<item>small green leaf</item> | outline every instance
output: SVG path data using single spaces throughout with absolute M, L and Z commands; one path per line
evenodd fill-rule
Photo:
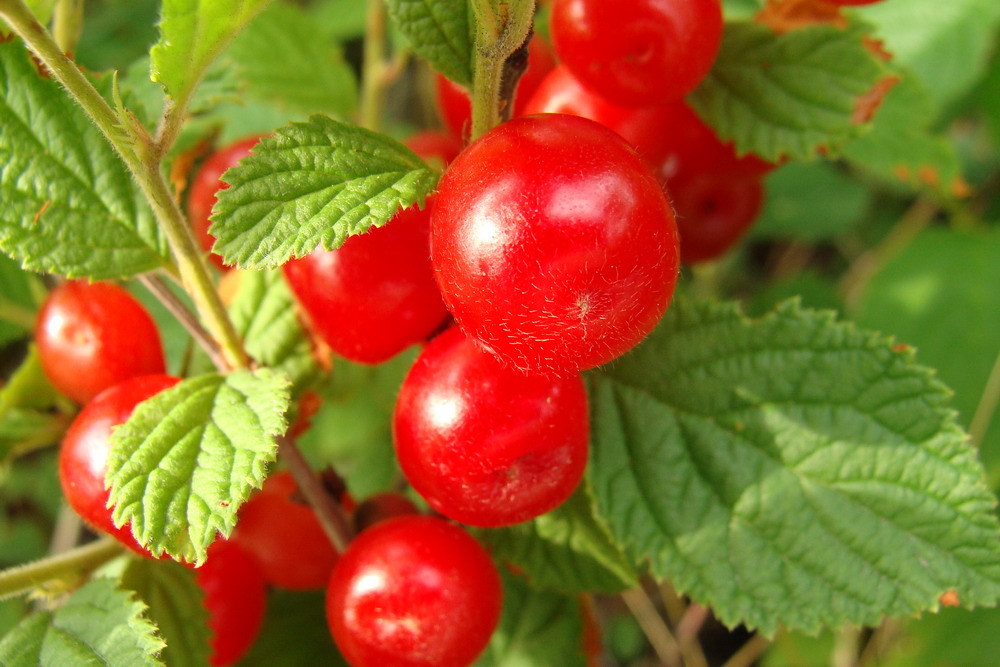
M 297 396 L 313 385 L 322 376 L 312 352 L 312 345 L 297 316 L 297 305 L 291 292 L 280 271 L 261 271 L 257 272 L 244 272 L 239 278 L 239 286 L 229 311 L 238 334 L 242 337 L 247 353 L 261 364 L 287 374 L 292 382 L 292 395 Z
M 253 372 L 240 370 L 227 376 L 209 375 L 188 379 L 140 404 L 126 423 L 113 432 L 106 483 L 111 488 L 109 506 L 114 506 L 113 519 L 118 527 L 129 521 L 136 539 L 157 556 L 165 552 L 176 559 L 200 564 L 218 533 L 228 537 L 235 524 L 237 510 L 253 488 L 259 488 L 276 453 L 275 437 L 285 431 L 285 415 L 290 403 L 287 377 L 266 368 Z
M 155 655 L 165 646 L 156 633 L 156 629 L 143 615 L 144 605 L 128 593 L 116 589 L 110 579 L 95 579 L 77 591 L 56 612 L 39 612 L 28 616 L 0 641 L 0 665 L 7 667 L 62 667 L 68 665 L 102 665 L 108 667 L 155 667 L 163 664 Z
M 389 137 L 320 116 L 314 116 L 306 123 L 294 123 L 277 131 L 274 137 L 264 138 L 241 164 L 225 173 L 224 180 L 232 186 L 220 192 L 214 211 L 211 233 L 218 239 L 215 248 L 228 264 L 254 269 L 278 267 L 290 258 L 307 255 L 320 246 L 328 250 L 341 246 L 348 236 L 385 224 L 402 206 L 421 205 L 436 183 L 436 173 L 409 149 Z
M 593 457 L 589 473 L 600 512 L 617 540 L 635 560 L 648 560 L 652 571 L 708 606 L 728 625 L 742 623 L 772 635 L 779 626 L 813 632 L 824 626 L 877 624 L 883 616 L 903 616 L 937 608 L 939 595 L 953 589 L 964 606 L 994 605 L 1000 596 L 1000 531 L 981 465 L 948 406 L 950 393 L 928 369 L 914 363 L 912 350 L 894 347 L 891 340 L 836 321 L 832 313 L 803 310 L 790 301 L 759 320 L 748 320 L 734 306 L 676 300 L 658 330 L 646 342 L 614 364 L 589 374 Z
M 484 654 L 475 664 L 480 667 L 584 667 L 588 664 L 583 649 L 583 621 L 580 604 L 575 598 L 549 592 L 534 591 L 523 581 L 501 570 L 504 586 L 503 610 L 501 620 Z
M 843 30 L 830 26 L 809 27 L 778 35 L 765 26 L 753 22 L 727 23 L 721 48 L 712 70 L 688 99 L 703 118 L 723 139 L 732 140 L 740 153 L 751 152 L 773 162 L 784 156 L 796 159 L 812 159 L 821 146 L 833 150 L 846 140 L 861 133 L 864 128 L 852 119 L 858 99 L 873 88 L 884 68 L 863 44 L 864 31 L 858 24 Z
M 390 15 L 400 32 L 408 38 L 415 51 L 446 77 L 462 85 L 472 86 L 472 59 L 473 47 L 469 28 L 471 20 L 468 0 L 386 0 Z
M 357 84 L 354 73 L 344 59 L 341 50 L 324 34 L 323 27 L 299 8 L 286 4 L 274 4 L 235 39 L 227 53 L 247 88 L 248 94 L 294 111 L 306 113 L 325 112 L 345 116 L 355 109 L 357 101 Z
M 638 585 L 638 577 L 635 570 L 593 511 L 593 500 L 584 483 L 575 494 L 560 507 L 531 521 L 507 528 L 476 531 L 476 538 L 488 546 L 496 559 L 510 562 L 527 575 L 533 585 L 539 588 L 567 593 L 582 593 L 587 592 L 616 593 Z
M 261 11 L 266 7 L 270 0 L 163 0 L 159 42 L 150 50 L 152 79 L 163 85 L 168 95 L 176 100 L 186 103 L 208 67 L 239 31 Z
M 904 183 L 915 188 L 931 189 L 951 196 L 963 194 L 967 187 L 963 180 L 957 154 L 953 145 L 943 136 L 933 133 L 930 128 L 937 117 L 937 110 L 927 90 L 911 75 L 903 74 L 901 80 L 889 91 L 875 116 L 871 131 L 846 143 L 842 149 L 842 155 L 861 170 L 872 172 L 887 180 Z
M 0 166 L 0 201 L 0 248 L 29 270 L 100 279 L 123 277 L 153 270 L 169 263 L 166 241 L 122 161 L 96 127 L 55 82 L 40 77 L 21 43 L 0 44 Z
M 203 601 L 204 595 L 190 569 L 175 563 L 152 561 L 148 559 L 131 559 L 121 578 L 121 586 L 136 593 L 147 606 L 147 616 L 158 629 L 166 645 L 160 657 L 170 667 L 199 667 L 209 663 L 211 635 L 208 624 L 209 616 Z

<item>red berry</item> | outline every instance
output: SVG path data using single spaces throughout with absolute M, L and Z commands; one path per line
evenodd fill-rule
M 672 295 L 678 271 L 678 242 L 673 214 L 661 188 L 645 162 L 615 133 L 592 121 L 568 115 L 552 114 L 517 118 L 490 131 L 465 150 L 442 177 L 432 215 L 432 262 L 444 299 L 459 325 L 477 342 L 514 367 L 528 372 L 571 373 L 603 364 L 625 353 L 655 328 Z
M 485 648 L 499 621 L 502 597 L 501 580 L 488 554 L 475 540 L 459 528 L 433 517 L 406 517 L 387 520 L 361 533 L 345 551 L 328 584 L 326 608 L 331 634 L 349 663 L 356 667 L 459 667 L 470 665 Z
M 228 270 L 221 257 L 211 251 L 216 239 L 208 231 L 211 224 L 210 217 L 218 190 L 229 187 L 221 179 L 222 175 L 250 153 L 252 148 L 258 143 L 260 137 L 251 137 L 231 144 L 212 154 L 202 165 L 199 171 L 192 180 L 188 193 L 187 210 L 195 235 L 204 250 L 210 253 L 210 260 L 222 270 Z
M 438 74 L 436 80 L 438 102 L 445 124 L 456 137 L 468 137 L 471 121 L 471 103 L 468 92 L 459 85 Z M 547 74 L 553 69 L 555 63 L 548 47 L 541 38 L 534 38 L 529 43 L 527 68 L 519 80 L 515 94 L 512 117 L 524 115 L 526 104 Z
M 114 427 L 126 422 L 139 403 L 175 385 L 179 379 L 164 375 L 150 375 L 130 379 L 103 392 L 88 403 L 76 417 L 64 437 L 59 456 L 59 476 L 63 492 L 69 505 L 92 527 L 101 532 L 109 534 L 140 555 L 150 556 L 150 552 L 137 543 L 128 524 L 117 529 L 111 519 L 112 510 L 108 508 L 109 490 L 105 488 L 111 432 Z
M 231 538 L 257 561 L 266 580 L 273 585 L 290 590 L 307 590 L 323 588 L 338 557 L 329 541 L 312 508 L 296 498 L 297 486 L 289 473 L 282 471 L 270 476 L 259 491 L 252 496 L 240 510 L 236 528 Z
M 426 131 L 414 135 L 404 141 L 405 145 L 426 161 L 438 161 L 443 168 L 456 158 L 463 148 L 462 142 L 455 136 L 449 133 L 441 131 Z
M 62 393 L 82 405 L 103 391 L 132 377 L 165 373 L 164 351 L 156 325 L 143 306 L 124 289 L 109 283 L 88 283 L 80 281 L 68 281 L 55 288 L 48 296 L 38 316 L 35 333 L 41 365 L 53 385 Z
M 677 215 L 677 222 L 681 245 L 681 255 L 683 263 L 694 263 L 715 259 L 723 254 L 739 241 L 758 216 L 762 205 L 764 194 L 760 179 L 746 178 L 722 178 L 710 172 L 681 172 L 667 183 Z
M 438 512 L 463 523 L 488 527 L 509 525 L 529 520 L 555 508 L 570 496 L 578 484 L 586 467 L 589 431 L 586 392 L 579 374 L 556 378 L 525 374 L 504 366 L 492 355 L 478 349 L 455 327 L 433 340 L 418 358 L 402 385 L 395 409 L 394 436 L 398 461 L 410 484 Z
M 440 326 L 447 314 L 431 268 L 429 242 L 430 204 L 423 210 L 413 207 L 399 212 L 384 226 L 347 239 L 341 248 L 331 251 L 318 250 L 306 257 L 288 262 L 284 267 L 286 278 L 317 332 L 334 352 L 352 361 L 373 364 L 387 360 L 411 345 L 423 340 Z
M 419 511 L 412 501 L 399 493 L 389 492 L 382 492 L 374 495 L 364 500 L 354 511 L 353 520 L 355 532 L 359 533 L 368 528 L 388 519 L 402 516 L 417 515 Z
M 257 563 L 235 543 L 224 539 L 217 539 L 209 549 L 207 559 L 203 566 L 197 570 L 196 579 L 204 594 L 204 604 L 209 613 L 209 626 L 212 632 L 210 664 L 216 667 L 234 664 L 248 651 L 258 635 L 264 619 L 266 604 L 266 583 Z
M 719 0 L 570 0 L 556 0 L 553 5 L 551 24 L 554 47 L 560 59 L 586 86 L 617 104 L 628 106 L 647 106 L 679 99 L 694 89 L 709 71 L 721 43 L 723 19 Z

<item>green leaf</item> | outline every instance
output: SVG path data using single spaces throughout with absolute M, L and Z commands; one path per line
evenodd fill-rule
M 905 65 L 916 74 L 938 103 L 944 104 L 962 95 L 990 67 L 995 68 L 996 31 L 1000 26 L 1000 4 L 992 0 L 954 0 L 944 3 L 933 0 L 906 0 L 902 2 L 883 2 L 864 9 L 863 18 L 878 25 L 878 36 L 893 55 L 895 61 Z
M 297 396 L 317 382 L 321 376 L 321 371 L 312 353 L 312 346 L 308 336 L 298 319 L 296 302 L 280 270 L 279 271 L 244 272 L 239 277 L 239 286 L 229 311 L 237 332 L 242 337 L 247 353 L 261 364 L 285 373 L 292 380 L 292 395 Z
M 42 368 L 36 344 L 32 343 L 29 347 L 27 356 L 0 389 L 0 419 L 11 410 L 17 408 L 47 408 L 52 406 L 58 394 L 49 381 Z
M 60 667 L 68 665 L 103 665 L 108 667 L 162 666 L 156 655 L 163 646 L 154 626 L 143 616 L 144 605 L 125 592 L 116 589 L 110 579 L 95 579 L 77 591 L 56 612 L 38 612 L 27 617 L 0 641 L 0 663 L 6 667 Z
M 121 578 L 121 586 L 136 593 L 148 607 L 147 616 L 158 629 L 166 645 L 160 656 L 164 663 L 173 667 L 198 667 L 208 664 L 210 653 L 210 632 L 208 624 L 209 616 L 203 601 L 204 594 L 190 569 L 176 563 L 158 562 L 147 559 L 131 559 Z
M 329 251 L 340 246 L 348 236 L 385 224 L 402 206 L 423 205 L 425 197 L 436 185 L 436 173 L 409 149 L 389 137 L 320 116 L 313 116 L 307 123 L 294 123 L 278 130 L 274 136 L 262 139 L 251 155 L 223 176 L 230 188 L 220 191 L 214 211 L 211 233 L 218 238 L 215 248 L 228 264 L 253 269 L 278 267 L 290 258 L 305 256 L 320 246 Z
M 163 88 L 150 78 L 150 58 L 144 55 L 131 64 L 120 79 L 126 105 L 146 126 L 152 128 L 160 118 L 166 97 Z M 223 103 L 237 103 L 241 101 L 244 85 L 237 75 L 237 68 L 230 58 L 222 56 L 208 67 L 199 85 L 193 94 L 188 106 L 188 112 L 195 115 L 207 113 Z
M 415 51 L 446 77 L 462 85 L 471 86 L 473 45 L 470 36 L 470 25 L 471 19 L 468 0 L 386 0 L 390 16 L 401 33 L 407 37 Z
M 593 500 L 584 483 L 573 496 L 558 508 L 529 522 L 506 528 L 490 530 L 481 529 L 475 532 L 477 538 L 488 547 L 496 559 L 510 562 L 527 575 L 533 585 L 539 588 L 567 593 L 583 593 L 587 592 L 616 593 L 638 585 L 638 577 L 635 570 L 593 511 Z
M 110 489 L 109 507 L 114 505 L 113 520 L 118 527 L 129 521 L 136 539 L 157 556 L 165 552 L 174 558 L 199 564 L 205 560 L 206 550 L 219 533 L 227 538 L 236 522 L 236 512 L 253 488 L 259 488 L 276 453 L 275 437 L 285 431 L 285 415 L 290 402 L 287 377 L 268 369 L 237 371 L 227 376 L 207 375 L 189 379 L 139 404 L 128 421 L 113 432 L 106 482 Z
M 883 330 L 918 348 L 921 359 L 937 368 L 943 381 L 955 390 L 955 404 L 963 423 L 968 424 L 976 413 L 1000 350 L 1000 289 L 1000 230 L 994 229 L 987 233 L 964 233 L 943 229 L 932 229 L 921 234 L 901 252 L 887 262 L 871 280 L 859 303 L 857 319 L 865 326 Z M 995 417 L 980 443 L 980 454 L 986 463 L 993 484 L 1000 483 L 1000 419 Z
M 864 187 L 827 163 L 791 163 L 773 171 L 766 178 L 767 196 L 764 208 L 751 230 L 751 236 L 758 238 L 790 238 L 811 241 L 828 240 L 846 231 L 863 216 L 868 202 L 868 193 Z
M 742 623 L 772 635 L 779 626 L 812 632 L 824 626 L 876 624 L 884 615 L 901 616 L 937 608 L 939 595 L 953 588 L 964 605 L 994 605 L 1000 595 L 1000 531 L 982 469 L 948 405 L 950 393 L 928 369 L 914 363 L 912 350 L 834 319 L 833 313 L 804 310 L 790 301 L 758 321 L 745 318 L 735 306 L 678 300 L 673 303 L 657 333 L 615 364 L 589 374 L 592 421 L 591 479 L 599 509 L 614 536 L 634 559 L 648 560 L 654 574 L 669 578 L 677 589 L 708 605 L 727 626 Z
M 579 602 L 574 598 L 552 593 L 534 591 L 522 581 L 501 570 L 504 586 L 504 602 L 500 623 L 483 655 L 475 664 L 480 667 L 583 667 L 588 664 L 583 651 L 583 620 Z
M 266 7 L 270 0 L 163 0 L 159 42 L 150 50 L 152 79 L 163 85 L 168 95 L 177 100 L 186 103 L 208 67 L 233 38 L 251 20 Z
M 266 616 L 259 636 L 248 653 L 239 663 L 241 667 L 315 667 L 320 664 L 326 667 L 348 667 L 346 662 L 333 642 L 326 620 L 325 603 L 325 593 L 321 591 L 293 592 L 272 589 L 268 595 Z
M 927 90 L 912 76 L 903 74 L 901 79 L 888 93 L 875 116 L 871 131 L 846 143 L 842 149 L 842 155 L 860 169 L 872 172 L 887 180 L 904 183 L 915 188 L 928 188 L 950 195 L 962 194 L 967 187 L 962 179 L 958 158 L 954 147 L 948 140 L 929 129 L 937 115 L 937 110 Z
M 0 248 L 30 270 L 101 279 L 121 277 L 153 270 L 169 263 L 166 242 L 145 202 L 121 160 L 95 126 L 55 82 L 40 77 L 21 43 L 0 44 L 0 164 L 5 165 L 0 174 Z
M 246 83 L 248 94 L 290 109 L 306 113 L 325 112 L 346 116 L 357 105 L 357 83 L 353 72 L 340 51 L 324 33 L 323 28 L 302 10 L 292 5 L 276 4 L 267 10 L 234 40 L 227 54 L 238 70 L 240 79 Z
M 308 8 L 313 19 L 329 38 L 340 42 L 363 37 L 366 23 L 366 3 L 361 3 L 356 0 L 325 0 L 320 3 L 314 3 Z
M 27 337 L 33 330 L 32 321 L 37 307 L 32 295 L 31 281 L 34 277 L 23 271 L 18 264 L 5 255 L 0 254 L 0 347 L 10 342 Z M 19 311 L 17 314 L 10 311 L 11 306 Z
M 796 159 L 810 159 L 822 147 L 833 150 L 846 140 L 861 133 L 863 129 L 852 117 L 859 99 L 872 88 L 883 73 L 883 67 L 862 43 L 864 31 L 858 24 L 843 30 L 830 26 L 809 27 L 778 35 L 765 26 L 753 22 L 727 23 L 721 48 L 712 70 L 688 99 L 707 123 L 725 140 L 733 140 L 739 153 L 751 152 L 773 162 L 784 156 Z

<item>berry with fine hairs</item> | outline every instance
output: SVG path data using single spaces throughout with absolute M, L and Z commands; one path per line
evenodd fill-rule
M 472 664 L 488 643 L 501 615 L 502 590 L 499 575 L 487 552 L 463 530 L 434 517 L 404 517 L 387 520 L 364 531 L 348 546 L 330 579 L 326 600 L 327 619 L 333 638 L 349 663 L 355 667 L 461 667 Z
M 418 357 L 400 389 L 394 416 L 394 438 L 399 464 L 413 488 L 439 513 L 466 524 L 490 528 L 524 522 L 557 507 L 572 494 L 582 477 L 587 461 L 589 429 L 586 392 L 580 374 L 561 376 L 526 375 L 502 364 L 492 355 L 479 349 L 456 327 L 435 338 Z
M 216 239 L 208 231 L 211 224 L 210 218 L 216 199 L 217 192 L 229 186 L 220 179 L 225 172 L 239 163 L 242 159 L 250 154 L 253 148 L 261 138 L 256 136 L 240 140 L 220 149 L 207 158 L 193 179 L 188 190 L 187 211 L 194 232 L 203 250 L 209 253 L 209 259 L 219 268 L 227 271 L 229 267 L 223 264 L 221 256 L 211 252 Z
M 709 172 L 681 172 L 667 183 L 677 215 L 677 222 L 681 243 L 681 259 L 686 264 L 704 262 L 720 257 L 739 241 L 757 218 L 763 203 L 764 189 L 759 179 L 745 178 L 721 178 Z
M 431 199 L 422 211 L 415 206 L 400 211 L 385 225 L 351 237 L 338 249 L 327 251 L 320 249 L 305 257 L 287 262 L 283 268 L 288 283 L 311 321 L 313 328 L 334 352 L 351 361 L 373 364 L 385 361 L 412 345 L 424 340 L 439 327 L 448 315 L 431 269 L 429 240 Z
M 138 554 L 151 558 L 151 553 L 136 541 L 128 524 L 116 528 L 112 520 L 112 510 L 107 507 L 110 493 L 105 487 L 112 429 L 126 422 L 138 404 L 175 385 L 180 379 L 164 375 L 148 375 L 130 379 L 104 391 L 90 401 L 76 417 L 64 437 L 59 454 L 59 477 L 64 495 L 69 505 L 86 523 L 99 532 L 107 533 Z
M 49 293 L 36 321 L 35 338 L 43 370 L 55 388 L 78 403 L 84 404 L 103 391 L 133 377 L 165 373 L 165 362 L 163 348 L 156 324 L 142 305 L 123 288 L 104 282 L 66 281 Z
M 694 89 L 711 69 L 721 42 L 724 21 L 719 0 L 573 0 L 556 0 L 553 4 L 551 27 L 554 48 L 560 60 L 589 88 L 617 104 L 625 106 L 648 106 L 679 99 Z
M 256 560 L 266 580 L 272 585 L 289 590 L 308 590 L 321 589 L 326 583 L 338 557 L 312 508 L 298 494 L 298 488 L 290 473 L 279 471 L 271 475 L 240 509 L 236 527 L 230 539 L 241 547 Z
M 432 264 L 446 304 L 462 329 L 480 345 L 511 366 L 529 373 L 570 374 L 611 361 L 631 349 L 657 325 L 672 295 L 678 272 L 678 241 L 673 212 L 649 166 L 621 137 L 598 123 L 580 117 L 558 114 L 521 117 L 496 127 L 468 147 L 451 165 L 441 180 L 432 213 Z
M 204 604 L 209 614 L 209 626 L 212 632 L 210 665 L 220 667 L 236 663 L 251 647 L 260 631 L 265 616 L 267 592 L 264 578 L 255 560 L 234 542 L 219 538 L 209 548 L 206 561 L 196 572 L 196 580 L 204 595 Z

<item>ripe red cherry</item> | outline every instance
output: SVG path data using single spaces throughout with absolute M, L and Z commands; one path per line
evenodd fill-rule
M 502 591 L 498 572 L 484 549 L 461 529 L 434 517 L 402 517 L 385 521 L 363 532 L 349 546 L 331 576 L 325 607 L 332 636 L 350 664 L 359 667 L 463 667 L 471 664 L 486 646 L 500 618 Z
M 124 289 L 109 283 L 88 283 L 80 281 L 68 281 L 56 287 L 48 296 L 38 316 L 35 332 L 42 367 L 52 384 L 62 393 L 79 403 L 85 403 L 101 392 L 132 377 L 165 373 L 164 351 L 156 325 L 143 306 Z
M 467 138 L 471 122 L 471 103 L 468 92 L 461 86 L 438 74 L 436 80 L 438 102 L 445 124 L 456 137 Z M 529 43 L 527 68 L 519 80 L 515 94 L 512 118 L 525 114 L 525 105 L 546 75 L 553 69 L 555 63 L 548 47 L 542 38 L 535 37 Z
M 763 202 L 763 187 L 759 179 L 749 178 L 721 178 L 716 174 L 706 172 L 682 172 L 668 181 L 667 187 L 677 214 L 677 222 L 681 246 L 681 255 L 683 263 L 693 263 L 711 260 L 721 256 L 739 241 L 758 216 Z
M 311 507 L 296 498 L 297 487 L 290 473 L 282 471 L 271 475 L 264 484 L 240 509 L 236 528 L 230 538 L 257 561 L 266 580 L 273 585 L 290 590 L 309 590 L 323 588 L 338 557 Z
M 209 614 L 209 626 L 212 632 L 210 664 L 216 667 L 234 664 L 246 653 L 258 635 L 264 619 L 266 604 L 266 583 L 257 563 L 235 543 L 224 539 L 217 539 L 209 549 L 206 563 L 196 571 L 196 580 L 204 594 L 204 604 Z
M 382 362 L 424 339 L 438 328 L 447 315 L 430 263 L 429 234 L 431 201 L 423 211 L 413 207 L 399 212 L 384 226 L 347 239 L 341 248 L 331 251 L 318 250 L 303 258 L 285 263 L 284 270 L 286 278 L 317 332 L 334 352 L 352 361 L 373 364 Z
M 719 0 L 620 0 L 614 3 L 603 0 L 556 0 L 553 5 L 551 27 L 554 46 L 559 58 L 586 86 L 615 103 L 628 106 L 648 106 L 681 98 L 695 88 L 709 71 L 721 43 L 723 19 Z
M 672 295 L 678 271 L 678 242 L 673 213 L 658 182 L 645 163 L 617 134 L 590 120 L 568 115 L 549 114 L 517 118 L 489 131 L 461 154 L 443 175 L 432 214 L 432 262 L 446 304 L 465 332 L 509 365 L 528 372 L 571 373 L 603 364 L 627 352 L 656 326 Z
M 395 408 L 394 437 L 399 464 L 414 489 L 438 512 L 463 523 L 487 527 L 509 525 L 529 520 L 555 508 L 570 496 L 578 484 L 586 467 L 589 431 L 586 392 L 579 374 L 555 378 L 525 374 L 501 364 L 494 356 L 477 348 L 455 327 L 434 339 L 419 356 L 403 383 Z
M 130 379 L 103 392 L 88 403 L 76 417 L 64 437 L 59 456 L 59 475 L 62 489 L 68 503 L 86 523 L 97 530 L 111 535 L 124 545 L 143 556 L 150 556 L 150 552 L 136 542 L 128 523 L 117 529 L 111 519 L 112 510 L 107 507 L 109 491 L 105 486 L 112 428 L 126 422 L 139 403 L 175 385 L 180 379 L 164 375 L 150 375 Z
M 236 142 L 225 147 L 212 154 L 202 165 L 199 171 L 192 180 L 188 193 L 187 210 L 195 235 L 203 249 L 210 254 L 211 261 L 223 271 L 229 268 L 223 264 L 221 256 L 211 252 L 216 239 L 208 231 L 211 224 L 210 217 L 218 190 L 229 187 L 220 180 L 222 175 L 250 153 L 252 148 L 258 143 L 260 137 L 251 137 Z

